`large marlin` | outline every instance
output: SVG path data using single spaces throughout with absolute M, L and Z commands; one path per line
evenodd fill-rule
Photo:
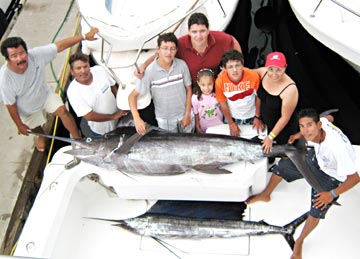
M 192 169 L 206 173 L 231 173 L 221 167 L 244 160 L 254 162 L 265 156 L 287 156 L 292 153 L 292 159 L 298 159 L 297 156 L 304 156 L 304 150 L 299 149 L 292 145 L 274 145 L 271 153 L 267 154 L 262 153 L 261 143 L 242 138 L 224 135 L 208 134 L 170 133 L 155 129 L 142 136 L 137 134 L 134 127 L 121 127 L 100 137 L 77 139 L 64 138 L 45 135 L 47 137 L 54 138 L 71 143 L 76 147 L 66 153 L 73 155 L 81 160 L 101 167 L 108 168 L 117 169 L 122 172 L 133 174 L 156 175 L 171 175 L 180 174 Z
M 127 174 L 156 175 L 173 175 L 185 173 L 187 171 L 193 169 L 200 172 L 209 173 L 232 173 L 222 167 L 243 160 L 253 162 L 258 160 L 263 157 L 272 157 L 287 156 L 295 165 L 300 172 L 312 187 L 318 192 L 324 191 L 320 184 L 314 176 L 305 160 L 306 150 L 305 141 L 298 141 L 298 145 L 274 145 L 270 153 L 264 154 L 261 147 L 261 143 L 239 137 L 215 134 L 205 134 L 171 133 L 160 130 L 150 128 L 149 132 L 143 136 L 138 135 L 134 127 L 121 127 L 100 137 L 79 139 L 73 139 L 47 135 L 31 132 L 30 133 L 67 142 L 73 144 L 75 148 L 66 152 L 78 158 L 83 161 L 105 168 L 116 169 Z
M 280 226 L 270 225 L 263 221 L 257 222 L 252 221 L 236 220 L 202 219 L 163 215 L 147 213 L 138 217 L 122 220 L 111 220 L 99 219 L 102 220 L 116 222 L 116 225 L 142 236 L 146 236 L 159 239 L 164 238 L 198 239 L 217 238 L 231 238 L 235 237 L 256 235 L 277 234 L 281 234 L 286 240 L 291 248 L 293 249 L 294 243 L 293 235 L 297 227 L 307 219 L 309 213 L 306 213 L 284 226 Z

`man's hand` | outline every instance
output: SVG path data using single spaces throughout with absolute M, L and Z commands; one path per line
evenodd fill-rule
M 145 135 L 146 133 L 146 123 L 142 120 L 140 116 L 136 116 L 134 119 L 135 127 L 137 131 L 137 133 L 141 135 Z
M 254 119 L 253 124 L 253 128 L 256 128 L 258 135 L 261 131 L 262 133 L 265 129 L 265 125 L 262 121 L 261 119 L 255 118 Z
M 143 78 L 145 69 L 143 65 L 139 66 L 141 67 L 137 66 L 136 67 L 134 71 L 135 78 L 136 76 L 138 79 L 142 79 Z
M 318 208 L 322 210 L 324 210 L 328 204 L 332 202 L 334 198 L 332 196 L 330 192 L 322 192 L 315 195 L 315 197 L 316 197 L 313 203 L 313 207 Z
M 240 129 L 238 125 L 236 124 L 238 123 L 232 122 L 229 124 L 230 134 L 232 136 L 240 136 Z
M 18 127 L 18 134 L 20 134 L 28 136 L 28 132 L 29 128 L 28 126 L 22 123 L 16 127 Z
M 84 40 L 93 41 L 97 39 L 96 37 L 95 39 L 95 34 L 99 32 L 99 29 L 94 27 L 91 27 L 90 31 L 85 34 L 84 36 Z
M 288 142 L 289 144 L 293 144 L 296 140 L 300 139 L 302 136 L 301 132 L 299 132 L 290 136 Z
M 117 120 L 124 116 L 125 116 L 129 113 L 128 112 L 123 110 L 119 110 L 117 111 L 112 115 L 114 116 L 114 120 Z
M 185 115 L 182 120 L 181 123 L 182 128 L 186 128 L 191 122 L 191 119 L 190 115 Z

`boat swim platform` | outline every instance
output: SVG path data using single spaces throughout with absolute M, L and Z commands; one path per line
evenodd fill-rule
M 1 144 L 0 155 L 1 159 L 0 168 L 0 237 L 1 245 L 0 254 L 9 255 L 12 248 L 15 243 L 28 214 L 40 184 L 44 167 L 47 160 L 47 153 L 40 153 L 35 148 L 35 137 L 29 136 L 18 135 L 16 127 L 9 115 L 4 103 L 0 102 L 0 130 L 2 133 L 0 137 Z M 75 2 L 69 10 L 72 0 L 54 0 L 50 1 L 44 0 L 38 0 L 36 1 L 25 1 L 23 9 L 4 36 L 3 39 L 13 36 L 19 36 L 23 38 L 27 44 L 28 48 L 44 45 L 50 43 L 56 35 L 56 40 L 65 38 L 75 34 L 75 29 L 78 17 L 78 11 Z M 59 54 L 52 64 L 57 78 L 62 74 L 68 54 L 66 50 Z M 57 84 L 52 74 L 50 66 L 47 66 L 46 73 L 46 79 L 49 85 L 55 88 Z M 52 131 L 55 118 L 51 117 L 46 125 L 47 130 Z M 4 64 L 4 59 L 1 55 L 0 60 L 0 65 Z M 75 52 L 76 46 L 71 50 Z M 69 16 L 64 20 L 67 13 Z

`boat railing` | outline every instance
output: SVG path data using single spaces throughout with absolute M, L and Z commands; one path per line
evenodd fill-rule
M 360 12 L 359 12 L 360 10 L 355 10 L 350 7 L 345 5 L 337 0 L 331 0 L 332 2 L 341 7 L 349 12 L 350 12 L 360 18 Z
M 348 6 L 347 6 L 338 0 L 332 0 L 330 1 L 337 5 L 341 8 L 351 13 L 360 18 L 360 14 L 359 10 L 355 10 L 352 8 Z M 318 9 L 322 3 L 323 1 L 324 0 L 320 0 L 316 6 L 312 14 L 311 13 L 311 17 L 315 17 L 315 14 Z
M 139 70 L 138 62 L 141 52 L 143 51 L 146 44 L 155 38 L 160 34 L 168 30 L 172 27 L 183 22 L 187 16 L 191 14 L 205 5 L 209 0 L 204 0 L 199 4 L 197 5 L 198 0 L 197 0 L 191 8 L 183 15 L 177 20 L 170 25 L 155 34 L 144 41 L 143 42 L 137 52 L 134 62 L 128 65 L 122 66 L 111 67 L 108 65 L 111 55 L 113 46 L 112 43 L 99 33 L 96 34 L 101 38 L 100 61 L 107 70 L 114 78 L 120 86 L 124 88 L 125 86 L 118 77 L 114 71 L 114 69 L 126 68 L 127 67 L 135 66 L 136 69 Z M 220 0 L 217 0 L 222 13 L 225 18 L 227 15 L 222 5 Z M 92 27 L 90 23 L 84 15 L 79 11 L 82 18 L 86 23 L 90 27 Z M 105 58 L 105 44 L 108 45 L 107 53 Z

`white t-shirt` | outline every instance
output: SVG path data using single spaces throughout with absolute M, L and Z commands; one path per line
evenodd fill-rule
M 101 114 L 114 114 L 117 110 L 116 99 L 111 90 L 111 86 L 115 85 L 115 81 L 111 78 L 101 66 L 90 67 L 93 78 L 93 82 L 89 85 L 85 85 L 81 84 L 74 79 L 70 84 L 67 91 L 67 95 L 71 105 L 78 117 L 82 117 L 92 111 Z M 102 122 L 88 121 L 88 124 L 91 130 L 99 134 L 104 134 L 115 129 L 117 125 L 117 121 L 116 120 Z
M 309 146 L 310 145 L 314 146 L 315 152 L 316 157 L 319 165 L 322 171 L 335 178 L 342 182 L 346 181 L 347 175 L 353 174 L 357 172 L 356 161 L 356 154 L 354 149 L 351 143 L 345 134 L 338 128 L 330 122 L 325 118 L 321 118 L 322 126 L 323 130 L 326 132 L 326 136 L 323 142 L 319 143 L 309 142 Z

